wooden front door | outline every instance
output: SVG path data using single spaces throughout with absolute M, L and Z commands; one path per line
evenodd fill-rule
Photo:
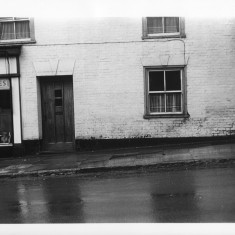
M 42 114 L 43 140 L 43 151 L 70 151 L 74 149 L 74 123 L 73 100 L 73 89 L 72 78 L 57 78 L 45 78 L 41 79 L 41 92 Z

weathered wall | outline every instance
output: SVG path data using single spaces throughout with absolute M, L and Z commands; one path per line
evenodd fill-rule
M 66 21 L 58 20 L 49 22 L 35 18 L 35 28 L 36 44 L 23 46 L 20 60 L 21 64 L 21 84 L 23 127 L 23 139 L 38 139 L 40 135 L 41 122 L 39 105 L 40 97 L 34 64 L 36 62 L 46 62 L 54 66 L 61 60 L 70 58 L 75 61 L 73 73 L 75 124 L 75 138 L 126 138 L 149 137 L 192 137 L 230 135 L 235 133 L 235 98 L 234 94 L 235 86 L 235 21 L 231 19 L 185 19 L 185 25 L 186 39 L 167 41 L 166 39 L 142 40 L 142 23 L 141 18 L 104 18 L 94 19 L 75 19 Z M 144 119 L 144 79 L 143 66 L 152 65 L 161 65 L 169 57 L 169 65 L 182 64 L 186 61 L 187 92 L 188 112 L 191 117 L 187 119 L 179 118 L 170 118 Z

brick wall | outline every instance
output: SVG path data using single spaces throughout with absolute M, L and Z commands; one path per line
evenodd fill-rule
M 117 138 L 168 137 L 196 137 L 234 135 L 235 131 L 235 98 L 234 94 L 235 84 L 235 19 L 185 19 L 185 25 L 186 39 L 166 42 L 166 39 L 150 40 L 142 40 L 142 18 L 104 18 L 94 19 L 72 19 L 64 21 L 60 19 L 48 22 L 40 19 L 35 19 L 35 30 L 36 44 L 23 46 L 20 60 L 21 66 L 21 84 L 23 127 L 23 140 L 40 138 L 41 121 L 40 116 L 40 99 L 34 61 L 47 61 L 53 63 L 66 58 L 72 58 L 76 61 L 73 74 L 75 123 L 75 137 L 80 139 L 99 138 Z M 166 55 L 169 60 L 169 65 L 180 64 L 187 61 L 187 108 L 190 115 L 189 119 L 175 118 L 144 119 L 144 80 L 143 65 L 161 65 Z

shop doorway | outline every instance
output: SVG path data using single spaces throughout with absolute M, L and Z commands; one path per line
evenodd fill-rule
M 42 116 L 42 122 L 43 140 L 42 147 L 44 151 L 72 151 L 74 148 L 74 116 L 73 105 L 74 107 L 73 98 L 73 88 L 72 77 L 45 77 L 40 79 L 41 87 L 41 94 Z
M 10 80 L 8 79 L 0 79 L 0 146 L 11 145 L 12 143 L 12 135 L 13 137 L 12 129 L 13 131 L 12 122 L 12 101 L 11 97 Z

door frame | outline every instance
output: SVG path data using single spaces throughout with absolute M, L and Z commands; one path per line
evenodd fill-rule
M 73 131 L 72 136 L 72 151 L 75 151 L 75 125 L 74 106 L 74 95 L 73 76 L 71 75 L 59 75 L 55 76 L 37 76 L 37 77 L 39 84 L 39 93 L 40 95 L 39 100 L 40 112 L 39 116 L 40 120 L 40 128 L 39 128 L 41 132 L 40 139 L 41 139 L 40 148 L 40 152 L 46 152 L 49 150 L 45 149 L 44 139 L 45 133 L 44 135 L 43 118 L 43 112 L 42 93 L 42 83 L 46 82 L 47 81 L 53 82 L 60 81 L 67 81 L 71 82 L 72 86 L 72 115 L 71 113 L 72 119 L 72 127 Z M 63 150 L 58 150 L 58 152 L 65 151 Z

